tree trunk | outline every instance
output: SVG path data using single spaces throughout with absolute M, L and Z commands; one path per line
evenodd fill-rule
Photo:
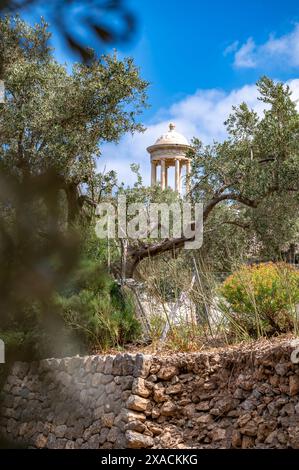
M 184 237 L 174 239 L 168 239 L 161 242 L 144 246 L 140 248 L 128 247 L 128 256 L 126 262 L 126 278 L 133 277 L 134 272 L 139 262 L 148 257 L 154 257 L 163 253 L 180 249 L 184 246 L 185 242 L 190 242 L 194 240 L 194 236 L 188 238 Z M 223 201 L 229 201 L 227 200 L 238 202 L 248 207 L 256 208 L 260 201 L 251 200 L 243 196 L 232 193 L 226 193 L 224 194 L 215 195 L 205 206 L 203 210 L 203 222 L 205 222 L 214 208 Z M 194 221 L 191 225 L 191 229 L 194 230 L 195 226 Z
M 67 218 L 69 227 L 75 223 L 78 219 L 80 212 L 81 206 L 79 200 L 78 185 L 74 183 L 69 183 L 69 184 L 65 186 L 65 190 L 67 199 L 68 211 L 68 216 Z

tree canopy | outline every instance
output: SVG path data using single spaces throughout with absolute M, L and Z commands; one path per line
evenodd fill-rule
M 216 219 L 218 224 L 225 223 L 233 224 L 237 227 L 251 229 L 251 241 L 268 241 L 267 247 L 275 247 L 277 252 L 284 244 L 298 237 L 299 146 L 298 134 L 299 130 L 299 116 L 288 85 L 263 77 L 257 83 L 260 100 L 265 104 L 265 110 L 260 117 L 244 103 L 234 107 L 226 122 L 228 137 L 223 142 L 205 146 L 197 139 L 193 139 L 192 162 L 192 188 L 187 197 L 192 201 L 202 201 L 204 205 L 203 218 L 207 226 L 215 209 L 224 204 L 227 210 L 223 212 L 224 216 Z M 159 243 L 147 245 L 137 251 L 131 248 L 131 265 L 136 266 L 140 261 L 148 256 L 154 256 L 183 246 L 187 238 L 183 237 L 179 239 L 164 240 Z
M 116 55 L 97 58 L 89 65 L 75 64 L 71 73 L 54 59 L 48 44 L 50 34 L 44 22 L 31 27 L 18 18 L 6 18 L 0 21 L 0 60 L 2 64 L 2 78 L 5 82 L 6 100 L 1 109 L 0 120 L 1 145 L 0 150 L 0 160 L 2 168 L 6 168 L 13 174 L 23 179 L 30 178 L 40 179 L 48 172 L 56 176 L 58 187 L 65 191 L 68 198 L 69 217 L 72 221 L 80 206 L 79 191 L 80 184 L 92 185 L 95 175 L 96 159 L 100 154 L 100 146 L 103 141 L 118 141 L 123 133 L 143 130 L 137 116 L 145 105 L 147 83 L 141 79 L 132 59 L 118 60 Z
M 76 63 L 70 71 L 67 65 L 56 62 L 49 44 L 50 35 L 48 25 L 43 21 L 31 27 L 19 17 L 5 17 L 0 19 L 0 48 L 1 78 L 5 85 L 5 102 L 0 105 L 0 200 L 1 218 L 0 222 L 1 256 L 1 301 L 7 312 L 18 296 L 21 300 L 33 293 L 38 298 L 46 298 L 62 280 L 62 274 L 72 266 L 76 258 L 76 234 L 69 230 L 78 223 L 79 215 L 87 205 L 96 203 L 92 196 L 100 197 L 104 187 L 112 187 L 114 174 L 97 175 L 96 162 L 101 153 L 101 145 L 104 141 L 117 142 L 125 132 L 143 131 L 139 116 L 146 103 L 147 82 L 141 79 L 132 59 L 119 60 L 116 54 L 94 57 L 88 65 Z

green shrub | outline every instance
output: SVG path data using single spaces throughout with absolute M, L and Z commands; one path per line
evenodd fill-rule
M 166 346 L 170 349 L 174 351 L 185 352 L 197 351 L 202 348 L 203 342 L 203 332 L 201 328 L 197 325 L 191 323 L 185 322 L 181 322 L 180 324 L 171 328 L 167 336 L 166 342 Z
M 153 343 L 158 342 L 162 334 L 166 321 L 165 317 L 162 315 L 158 313 L 158 314 L 151 315 L 149 321 L 149 334 L 150 338 Z
M 118 284 L 109 276 L 94 262 L 88 262 L 83 264 L 64 293 L 56 296 L 55 302 L 68 328 L 75 331 L 88 350 L 105 350 L 111 347 L 115 347 L 122 346 L 126 343 L 137 339 L 140 333 L 140 325 L 135 316 L 135 312 L 133 300 L 129 293 L 122 290 Z
M 299 271 L 292 266 L 286 263 L 274 263 L 270 262 L 251 266 L 244 266 L 226 279 L 220 289 L 220 293 L 224 300 L 220 305 L 228 320 L 230 328 L 237 336 L 242 336 L 257 337 L 263 335 L 270 335 L 290 331 L 297 328 L 297 322 L 296 305 L 299 301 Z
M 103 350 L 113 347 L 121 346 L 138 338 L 141 330 L 140 325 L 135 316 L 135 310 L 133 301 L 129 293 L 123 291 L 120 287 L 103 269 L 97 261 L 84 261 L 75 271 L 67 286 L 48 300 L 47 308 L 48 314 L 44 315 L 45 305 L 41 306 L 36 302 L 27 302 L 20 306 L 17 317 L 11 317 L 10 321 L 1 326 L 0 337 L 5 343 L 6 364 L 1 367 L 0 376 L 0 387 L 11 364 L 16 360 L 27 361 L 37 360 L 48 357 L 56 357 L 71 356 L 77 354 L 85 354 L 90 351 Z

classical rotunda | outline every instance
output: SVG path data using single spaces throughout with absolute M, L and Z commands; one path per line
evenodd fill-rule
M 160 180 L 161 188 L 164 189 L 168 187 L 168 170 L 171 166 L 175 168 L 174 189 L 180 193 L 182 189 L 182 169 L 185 165 L 186 171 L 186 191 L 189 192 L 188 183 L 188 176 L 190 173 L 190 166 L 191 160 L 186 156 L 189 149 L 191 148 L 186 138 L 175 130 L 175 125 L 170 122 L 168 131 L 156 140 L 155 144 L 148 147 L 147 150 L 149 152 L 151 159 L 151 185 L 153 186 L 157 184 L 157 167 L 160 166 Z

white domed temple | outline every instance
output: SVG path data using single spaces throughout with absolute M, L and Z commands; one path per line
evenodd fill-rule
M 154 145 L 148 147 L 147 150 L 151 157 L 151 185 L 153 186 L 157 184 L 157 167 L 160 166 L 161 172 L 160 180 L 161 188 L 164 189 L 168 187 L 168 169 L 171 167 L 175 167 L 175 174 L 174 189 L 180 193 L 182 189 L 182 169 L 184 165 L 186 168 L 186 176 L 190 175 L 190 166 L 191 160 L 186 156 L 189 149 L 191 148 L 186 138 L 175 130 L 175 125 L 170 122 L 168 132 L 160 136 L 156 141 Z M 189 192 L 188 183 L 188 178 L 186 178 L 186 191 Z

